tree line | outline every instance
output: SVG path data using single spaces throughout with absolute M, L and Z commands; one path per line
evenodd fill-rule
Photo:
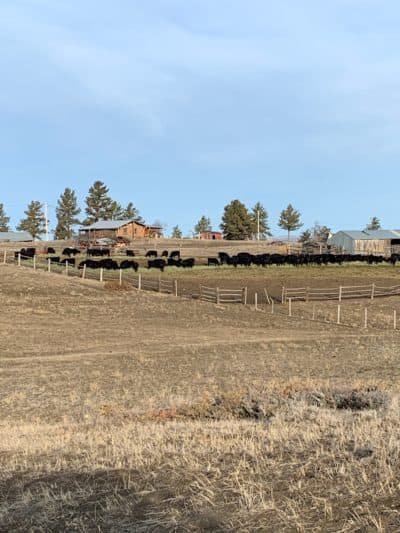
M 109 189 L 102 181 L 98 180 L 91 186 L 85 199 L 84 218 L 80 218 L 81 210 L 78 205 L 77 197 L 74 190 L 66 188 L 60 196 L 55 210 L 57 223 L 54 232 L 55 239 L 69 239 L 73 237 L 75 225 L 89 225 L 101 220 L 135 220 L 143 222 L 138 210 L 131 201 L 124 207 L 109 195 Z M 224 207 L 220 228 L 225 239 L 230 240 L 264 239 L 271 235 L 268 213 L 264 206 L 258 201 L 250 210 L 240 200 L 235 199 Z M 24 216 L 16 227 L 17 231 L 27 231 L 36 239 L 45 234 L 48 221 L 45 213 L 44 204 L 39 201 L 31 201 L 24 212 Z M 287 232 L 289 242 L 292 231 L 300 229 L 303 225 L 300 212 L 294 208 L 291 203 L 281 211 L 277 225 Z M 298 239 L 304 243 L 313 241 L 326 242 L 330 233 L 330 228 L 316 223 L 313 228 L 304 230 Z M 194 236 L 212 230 L 210 218 L 203 214 L 192 230 Z M 4 205 L 0 202 L 0 231 L 10 231 L 10 218 L 6 214 Z M 365 230 L 376 230 L 382 228 L 378 217 L 372 217 Z M 171 238 L 183 238 L 183 232 L 177 224 L 172 229 Z
M 89 225 L 101 220 L 122 220 L 133 219 L 143 222 L 138 210 L 131 201 L 124 207 L 110 197 L 108 188 L 102 181 L 98 180 L 91 186 L 85 199 L 85 218 L 81 219 L 79 216 L 82 211 L 79 206 L 75 191 L 70 188 L 66 188 L 58 199 L 56 209 L 56 226 L 54 232 L 55 239 L 69 239 L 73 237 L 75 225 Z M 36 201 L 31 201 L 24 212 L 24 216 L 16 227 L 17 231 L 27 231 L 36 239 L 45 234 L 47 225 L 44 202 Z M 0 202 L 0 231 L 9 231 L 10 218 L 5 213 L 4 205 Z

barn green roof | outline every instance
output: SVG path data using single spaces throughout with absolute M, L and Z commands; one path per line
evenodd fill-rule
M 32 235 L 28 232 L 24 231 L 20 232 L 12 231 L 7 231 L 5 232 L 0 232 L 0 242 L 22 242 L 33 241 L 33 239 Z

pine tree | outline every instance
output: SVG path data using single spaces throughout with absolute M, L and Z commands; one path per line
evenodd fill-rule
M 108 194 L 109 190 L 105 184 L 98 180 L 90 187 L 88 196 L 85 198 L 86 206 L 85 210 L 87 217 L 84 222 L 85 225 L 89 225 L 100 220 L 110 220 L 112 219 L 117 207 L 115 203 Z
M 224 238 L 228 240 L 242 240 L 251 238 L 253 227 L 253 223 L 250 215 L 246 207 L 243 203 L 236 199 L 224 207 L 224 212 L 222 217 L 222 221 L 220 225 L 224 235 Z
M 181 230 L 178 225 L 177 225 L 172 228 L 171 238 L 181 239 L 183 235 Z
M 259 233 L 260 238 L 264 238 L 271 235 L 270 228 L 268 222 L 268 214 L 266 210 L 263 205 L 259 202 L 257 202 L 252 209 L 250 214 L 253 226 L 252 231 L 257 238 Z
M 69 188 L 65 188 L 64 192 L 60 196 L 58 200 L 56 209 L 57 225 L 55 231 L 55 239 L 70 239 L 73 235 L 73 226 L 79 224 L 80 222 L 77 216 L 81 211 L 77 204 L 76 192 Z
M 369 223 L 366 227 L 366 230 L 377 230 L 381 229 L 381 224 L 379 218 L 375 217 L 372 217 Z
M 123 219 L 130 220 L 135 220 L 142 221 L 141 217 L 140 217 L 138 209 L 134 206 L 133 202 L 129 202 L 126 207 L 123 211 Z
M 199 219 L 199 220 L 194 227 L 194 231 L 195 235 L 197 235 L 202 232 L 211 231 L 211 222 L 209 218 L 204 215 Z
M 116 201 L 112 201 L 111 212 L 111 217 L 109 217 L 113 220 L 123 220 L 125 219 L 125 215 L 124 210 L 120 203 Z
M 9 225 L 10 217 L 6 216 L 6 215 L 3 203 L 0 203 L 0 232 L 6 232 L 10 230 Z
M 45 233 L 45 216 L 43 210 L 43 204 L 38 201 L 31 201 L 28 205 L 27 210 L 24 212 L 26 216 L 23 220 L 22 218 L 17 228 L 18 231 L 26 231 L 30 233 L 34 239 Z
M 308 229 L 302 232 L 298 240 L 302 243 L 307 243 L 311 242 L 312 232 Z
M 303 225 L 300 220 L 300 213 L 296 210 L 295 210 L 291 204 L 288 204 L 287 208 L 283 210 L 280 215 L 280 218 L 278 222 L 279 227 L 288 231 L 288 242 L 290 242 L 290 232 L 299 229 Z

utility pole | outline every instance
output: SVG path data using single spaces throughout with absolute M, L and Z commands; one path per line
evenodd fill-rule
M 48 205 L 46 201 L 44 204 L 44 208 L 45 226 L 45 240 L 48 241 Z
M 260 222 L 259 209 L 257 209 L 257 239 L 259 242 L 260 238 Z

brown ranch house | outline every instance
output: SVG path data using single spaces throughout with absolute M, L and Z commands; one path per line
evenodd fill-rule
M 136 220 L 130 219 L 132 220 L 104 220 L 98 221 L 88 226 L 83 226 L 79 228 L 79 237 L 85 240 L 93 240 L 103 238 L 108 238 L 115 239 L 118 237 L 122 237 L 131 240 L 138 238 L 158 238 L 162 236 L 162 228 L 157 226 L 150 226 Z

